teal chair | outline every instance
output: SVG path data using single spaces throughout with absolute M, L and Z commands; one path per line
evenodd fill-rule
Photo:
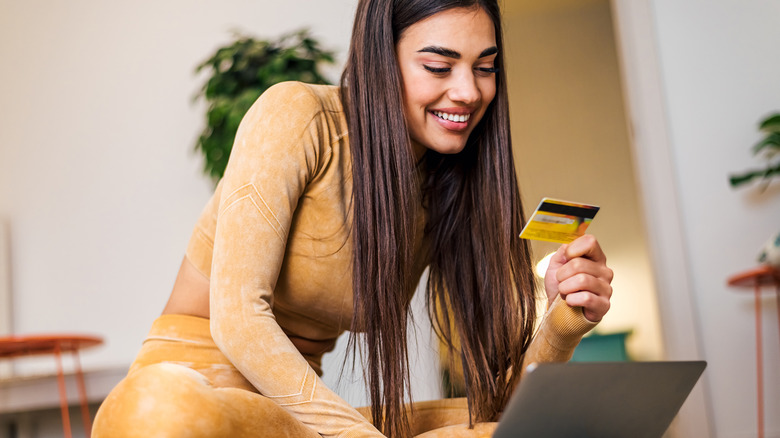
M 625 342 L 627 336 L 631 334 L 631 331 L 625 331 L 607 334 L 593 333 L 583 338 L 573 354 L 571 361 L 582 362 L 629 361 L 630 359 L 627 353 Z

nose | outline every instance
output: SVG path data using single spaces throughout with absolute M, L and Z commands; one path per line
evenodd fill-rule
M 464 72 L 454 77 L 449 92 L 449 96 L 452 101 L 468 105 L 477 102 L 481 97 L 481 92 L 477 83 L 477 79 L 472 71 Z

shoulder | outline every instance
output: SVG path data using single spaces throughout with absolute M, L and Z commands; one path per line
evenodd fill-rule
M 298 82 L 282 82 L 271 87 L 262 94 L 247 112 L 242 120 L 237 133 L 236 140 L 276 137 L 283 137 L 295 141 L 300 140 L 311 141 L 328 145 L 342 134 L 345 119 L 341 104 L 339 88 L 335 86 L 315 85 Z
M 239 126 L 231 153 L 226 175 L 235 173 L 237 168 L 243 168 L 251 174 L 261 167 L 265 169 L 286 167 L 288 169 L 296 168 L 300 170 L 303 180 L 308 181 L 322 169 L 330 156 L 333 143 L 339 138 L 341 130 L 334 120 L 343 118 L 340 111 L 339 87 L 304 84 L 300 82 L 284 82 L 272 86 L 261 95 L 245 115 Z M 277 166 L 267 166 L 275 162 Z
M 307 118 L 311 118 L 322 112 L 328 112 L 341 111 L 340 95 L 338 86 L 308 84 L 300 82 L 289 81 L 276 84 L 266 90 L 252 107 L 248 114 L 254 112 L 279 114 L 300 121 Z

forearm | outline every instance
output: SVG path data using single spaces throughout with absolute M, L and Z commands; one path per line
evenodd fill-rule
M 598 324 L 585 319 L 581 308 L 568 306 L 564 300 L 556 298 L 545 315 L 541 324 L 524 357 L 521 378 L 525 374 L 527 366 L 533 363 L 554 362 L 565 362 L 571 358 L 575 349 L 584 335 Z
M 224 354 L 260 393 L 282 406 L 300 421 L 326 437 L 351 436 L 382 436 L 379 432 L 360 414 L 324 385 L 278 324 L 272 312 L 273 293 L 284 252 L 284 246 L 276 228 L 268 224 L 266 212 L 257 207 L 266 204 L 257 193 L 243 195 L 239 189 L 236 202 L 226 201 L 227 208 L 221 212 L 215 242 L 210 295 L 212 337 Z
M 282 406 L 301 422 L 326 437 L 373 436 L 382 436 L 364 417 L 328 388 L 324 384 L 270 316 L 252 315 L 245 311 L 234 312 L 226 308 L 224 312 L 233 315 L 228 319 L 220 318 L 212 319 L 212 332 L 217 344 L 223 352 L 260 393 Z
M 274 293 L 285 258 L 294 213 L 310 181 L 315 178 L 330 145 L 330 139 L 318 122 L 323 113 L 320 101 L 301 84 L 281 84 L 270 89 L 248 112 L 239 129 L 222 185 L 215 232 L 209 297 L 212 335 L 220 350 L 260 393 L 282 406 L 300 421 L 326 437 L 382 436 L 363 416 L 325 386 L 276 321 L 273 313 Z

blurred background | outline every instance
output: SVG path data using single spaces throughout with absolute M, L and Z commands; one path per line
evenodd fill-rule
M 780 61 L 775 55 L 780 37 L 780 2 L 773 0 L 503 0 L 515 156 L 527 214 L 546 196 L 595 204 L 602 208 L 589 231 L 598 237 L 615 272 L 613 308 L 597 329 L 600 334 L 624 333 L 630 360 L 705 359 L 710 365 L 675 425 L 676 436 L 748 437 L 756 435 L 755 333 L 752 297 L 725 285 L 728 276 L 754 267 L 759 249 L 780 224 L 780 184 L 773 182 L 762 192 L 755 186 L 731 190 L 727 175 L 756 165 L 749 148 L 758 141 L 757 120 L 780 108 Z M 214 187 L 193 147 L 204 124 L 205 104 L 191 102 L 204 80 L 193 69 L 219 47 L 232 42 L 232 29 L 269 39 L 306 26 L 324 47 L 335 52 L 336 64 L 324 73 L 337 83 L 348 45 L 356 0 L 278 2 L 237 0 L 95 1 L 0 0 L 0 335 L 70 332 L 101 335 L 106 343 L 81 354 L 93 407 L 126 372 L 149 328 L 165 304 L 194 223 Z M 0 436 L 62 436 L 56 392 L 40 395 L 38 405 L 18 408 L 3 382 L 43 379 L 55 372 L 52 359 L 42 357 L 0 362 Z M 780 437 L 780 396 L 780 347 L 777 300 L 769 293 L 761 299 L 765 353 L 764 390 L 767 436 Z M 418 339 L 414 342 L 414 400 L 440 398 L 438 358 L 423 312 L 418 312 Z M 366 403 L 359 371 L 339 377 L 344 342 L 325 359 L 325 381 L 356 406 Z M 556 246 L 534 243 L 537 260 Z M 73 408 L 75 429 L 81 421 Z

